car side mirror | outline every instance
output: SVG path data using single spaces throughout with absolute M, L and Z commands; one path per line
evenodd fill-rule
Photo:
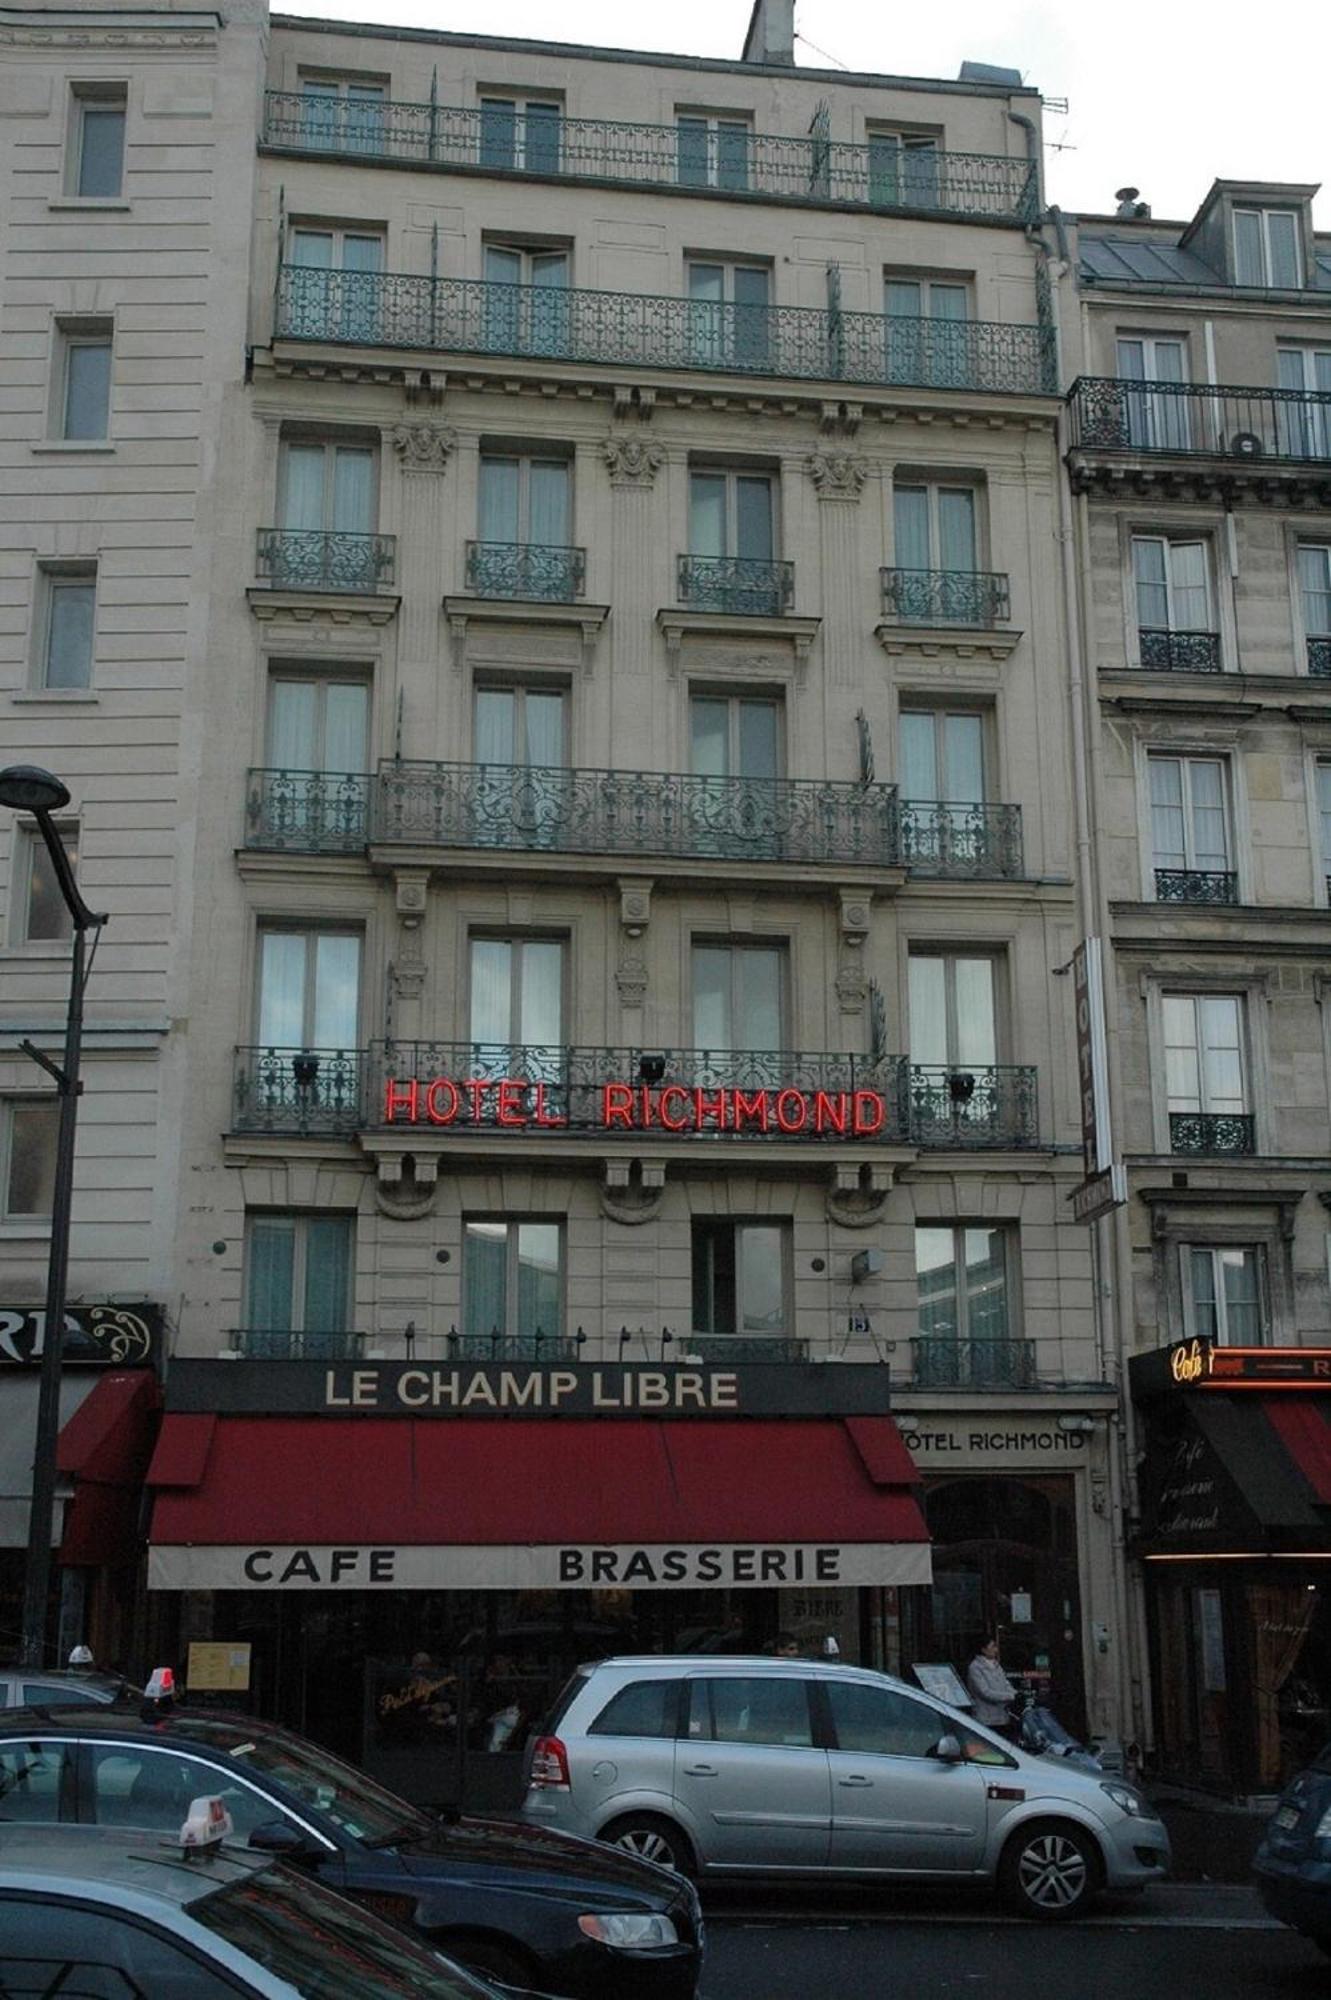
M 961 1742 L 955 1734 L 946 1733 L 937 1741 L 932 1753 L 938 1760 L 949 1763 L 957 1763 L 963 1760 L 964 1753 Z
M 283 1819 L 274 1819 L 257 1825 L 249 1834 L 248 1845 L 252 1848 L 280 1857 L 295 1859 L 303 1858 L 311 1851 L 309 1842 L 300 1830 Z

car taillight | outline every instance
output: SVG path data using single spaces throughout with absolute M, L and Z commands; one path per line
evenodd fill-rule
M 544 1736 L 537 1739 L 533 1750 L 529 1778 L 530 1785 L 535 1788 L 549 1788 L 570 1789 L 570 1779 L 567 1752 L 561 1740 L 554 1736 Z

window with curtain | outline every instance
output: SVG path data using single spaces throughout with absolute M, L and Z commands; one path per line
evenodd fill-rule
M 1244 1114 L 1247 1108 L 1243 999 L 1240 995 L 1167 993 L 1162 996 L 1163 1043 L 1168 1108 L 1171 1113 Z
M 0 1105 L 0 1167 L 3 1171 L 3 1219 L 13 1221 L 44 1220 L 52 1216 L 60 1103 L 53 1094 L 42 1098 L 16 1098 Z
M 1302 621 L 1307 639 L 1331 639 L 1331 545 L 1302 543 L 1297 549 L 1297 563 Z M 1325 671 L 1331 672 L 1331 658 Z
M 790 1300 L 790 1225 L 786 1223 L 742 1222 L 709 1218 L 695 1221 L 692 1230 L 692 1324 L 695 1334 L 786 1337 L 793 1322 Z
M 520 245 L 488 243 L 483 250 L 483 273 L 488 287 L 484 305 L 485 345 L 494 352 L 562 354 L 569 343 L 571 262 L 569 251 L 531 248 Z
M 911 951 L 908 962 L 909 1040 L 911 1064 L 949 1068 L 991 1066 L 997 1061 L 998 1034 L 996 960 L 992 954 L 932 953 Z
M 564 1336 L 564 1225 L 558 1221 L 475 1217 L 463 1220 L 462 1332 L 477 1339 L 498 1336 L 506 1341 L 521 1340 L 537 1346 Z
M 16 843 L 16 863 L 19 879 L 13 908 L 17 919 L 15 942 L 64 944 L 72 937 L 72 920 L 46 842 L 37 828 L 23 827 Z M 72 869 L 77 873 L 79 854 L 78 828 L 71 826 L 58 829 L 60 841 Z
M 690 259 L 686 266 L 686 295 L 689 302 L 689 344 L 691 357 L 697 366 L 765 368 L 771 349 L 772 272 L 768 265 L 716 259 Z
M 476 1059 L 486 1074 L 517 1076 L 531 1080 L 554 1081 L 562 1074 L 564 943 L 558 939 L 473 936 L 470 941 L 470 1040 L 478 1052 Z
M 302 142 L 311 149 L 375 155 L 385 151 L 385 109 L 388 93 L 385 83 L 346 77 L 302 77 Z
M 695 1047 L 716 1053 L 775 1052 L 785 1048 L 784 1005 L 788 959 L 784 945 L 714 943 L 695 941 L 692 950 L 693 1025 Z
M 267 750 L 269 767 L 280 770 L 334 774 L 361 774 L 367 769 L 369 689 L 365 681 L 327 674 L 291 673 L 278 669 L 270 675 Z
M 916 865 L 977 865 L 988 851 L 985 817 L 974 809 L 985 801 L 985 716 L 979 713 L 937 709 L 904 709 L 900 716 L 899 796 L 903 805 L 903 835 L 909 860 Z
M 872 129 L 867 136 L 870 203 L 877 206 L 917 206 L 930 208 L 938 206 L 940 143 L 938 136 Z
M 1126 395 L 1125 404 L 1130 442 L 1143 449 L 1188 450 L 1191 444 L 1190 398 L 1153 390 L 1152 385 L 1184 384 L 1187 380 L 1187 352 L 1185 340 L 1176 337 L 1123 335 L 1116 342 L 1117 374 L 1121 381 L 1144 385 Z
M 382 230 L 345 229 L 294 224 L 289 231 L 287 259 L 302 274 L 294 278 L 287 290 L 288 331 L 298 336 L 374 343 L 380 334 L 381 278 L 385 262 L 385 239 Z
M 1183 1245 L 1185 1324 L 1186 1334 L 1221 1344 L 1250 1346 L 1262 1344 L 1269 1338 L 1262 1251 L 1256 1246 L 1215 1246 Z
M 1223 758 L 1173 757 L 1153 754 L 1148 757 L 1154 869 L 1171 874 L 1196 871 L 1205 874 L 1229 874 L 1233 867 L 1226 766 Z
M 887 275 L 884 292 L 886 378 L 890 381 L 927 386 L 968 386 L 972 372 L 968 326 L 970 298 L 968 284 L 951 280 Z
M 479 166 L 491 171 L 524 171 L 537 174 L 558 174 L 561 165 L 563 106 L 557 101 L 520 97 L 487 96 L 480 97 L 479 146 Z
M 480 764 L 562 767 L 566 764 L 566 693 L 562 688 L 539 685 L 506 684 L 476 687 L 474 702 L 474 760 Z
M 281 527 L 288 530 L 367 535 L 373 533 L 377 509 L 377 455 L 370 446 L 290 441 L 283 447 Z
M 1009 1263 L 1010 1235 L 1005 1228 L 944 1225 L 916 1226 L 915 1241 L 919 1335 L 928 1342 L 1006 1342 L 1010 1336 Z
M 1134 535 L 1131 542 L 1140 658 L 1144 666 L 1178 669 L 1219 667 L 1220 656 L 1210 593 L 1208 544 L 1202 539 L 1180 539 L 1159 535 Z
M 260 932 L 257 1041 L 266 1048 L 350 1051 L 358 1046 L 361 939 L 359 933 L 337 930 L 267 928 Z
M 1297 403 L 1282 399 L 1277 408 L 1280 449 L 1287 456 L 1324 459 L 1331 456 L 1331 401 L 1313 400 L 1331 397 L 1331 347 L 1282 347 L 1277 350 L 1277 386 L 1300 399 Z
M 350 1329 L 354 1263 L 354 1217 L 335 1214 L 251 1213 L 247 1220 L 246 1247 L 245 1326 L 256 1334 L 342 1334 Z
M 766 562 L 774 560 L 775 544 L 774 482 L 770 475 L 729 470 L 693 468 L 689 476 L 690 554 L 712 558 L 738 558 Z
M 54 433 L 60 439 L 72 442 L 101 442 L 109 437 L 113 337 L 110 322 L 99 320 L 68 320 L 58 323 L 56 339 L 57 392 L 54 401 Z
M 38 684 L 47 689 L 83 690 L 92 684 L 96 588 L 96 564 L 39 568 Z
M 951 622 L 981 624 L 989 622 L 992 607 L 979 580 L 978 494 L 973 487 L 917 482 L 896 482 L 893 489 L 893 609 L 899 618 L 921 622 Z
M 678 114 L 676 119 L 678 179 L 681 185 L 701 187 L 710 186 L 733 190 L 745 190 L 749 184 L 749 153 L 752 135 L 750 120 L 740 115 L 713 115 L 700 112 Z
M 478 539 L 486 543 L 531 544 L 553 548 L 567 547 L 572 541 L 571 518 L 572 465 L 567 458 L 544 458 L 483 452 L 480 463 Z
M 1303 283 L 1299 215 L 1293 209 L 1235 208 L 1232 213 L 1235 283 L 1241 286 L 1299 290 Z
M 72 86 L 72 145 L 67 191 L 81 199 L 114 199 L 122 195 L 127 101 L 127 88 L 124 84 L 96 85 L 82 83 Z
M 773 780 L 782 775 L 782 703 L 774 697 L 695 694 L 690 701 L 691 768 L 694 775 L 721 778 L 740 777 Z
M 1316 767 L 1316 797 L 1320 834 L 1320 850 L 1322 867 L 1326 874 L 1328 895 L 1331 896 L 1331 761 L 1320 760 Z

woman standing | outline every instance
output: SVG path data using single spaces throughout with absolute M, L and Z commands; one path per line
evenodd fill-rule
M 1015 1727 L 1011 1706 L 1017 1694 L 1000 1664 L 997 1635 L 989 1635 L 982 1640 L 966 1671 L 966 1686 L 971 1697 L 976 1721 L 1005 1735 L 1013 1734 Z

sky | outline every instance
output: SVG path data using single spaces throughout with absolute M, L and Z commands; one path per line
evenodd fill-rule
M 798 65 L 951 79 L 966 58 L 1014 67 L 1049 99 L 1066 99 L 1069 110 L 1045 111 L 1047 197 L 1069 211 L 1112 212 L 1115 189 L 1135 184 L 1158 217 L 1186 219 L 1194 213 L 1213 177 L 1331 183 L 1331 122 L 1326 113 L 1331 11 L 1325 0 L 1262 0 L 1256 11 L 1227 0 L 1154 0 L 1151 5 L 1021 4 L 1021 0 L 950 0 L 943 12 L 916 5 L 867 5 L 865 0 L 795 0 Z M 274 12 L 732 58 L 740 54 L 752 0 L 674 0 L 664 16 L 601 0 L 562 0 L 558 10 L 533 0 L 281 0 L 273 0 Z M 1331 187 L 1315 204 L 1317 226 L 1331 229 Z

